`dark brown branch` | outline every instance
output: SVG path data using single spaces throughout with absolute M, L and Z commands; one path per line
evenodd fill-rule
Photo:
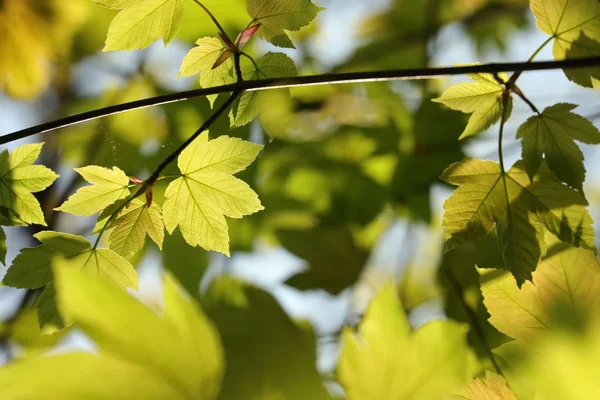
M 600 57 L 585 58 L 556 61 L 506 63 L 494 63 L 468 66 L 394 70 L 363 72 L 338 73 L 292 77 L 288 78 L 276 78 L 247 81 L 210 88 L 185 91 L 131 102 L 94 110 L 60 119 L 14 132 L 0 137 L 0 145 L 41 133 L 47 132 L 79 123 L 123 112 L 205 96 L 236 91 L 252 91 L 315 85 L 323 85 L 349 83 L 362 83 L 380 81 L 431 79 L 473 73 L 490 73 L 551 70 L 559 69 L 582 68 L 600 65 Z

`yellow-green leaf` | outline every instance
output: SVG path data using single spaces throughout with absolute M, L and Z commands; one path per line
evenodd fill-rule
M 26 223 L 46 226 L 43 213 L 37 200 L 32 194 L 44 190 L 55 181 L 58 175 L 48 168 L 41 165 L 32 165 L 38 158 L 44 143 L 24 144 L 11 152 L 6 149 L 0 153 L 0 205 L 15 212 L 21 220 Z
M 583 155 L 574 140 L 590 144 L 600 144 L 600 132 L 590 121 L 572 112 L 576 105 L 560 103 L 547 108 L 539 115 L 530 118 L 518 129 L 517 138 L 522 138 L 522 154 L 526 169 L 530 177 L 534 176 L 541 164 L 543 155 L 548 166 L 556 176 L 574 188 L 582 190 L 582 184 L 585 178 L 585 169 L 583 163 Z
M 62 260 L 54 267 L 60 311 L 97 343 L 100 350 L 93 354 L 73 353 L 48 356 L 12 364 L 0 369 L 0 398 L 5 399 L 39 398 L 52 399 L 140 399 L 194 399 L 211 400 L 216 398 L 220 390 L 224 364 L 221 344 L 215 329 L 193 301 L 185 297 L 179 286 L 169 276 L 165 280 L 165 310 L 160 314 L 146 307 L 112 282 L 78 271 Z
M 531 9 L 537 20 L 537 24 L 540 29 L 554 38 L 553 51 L 555 59 L 560 60 L 567 58 L 576 58 L 584 56 L 600 56 L 600 3 L 596 0 L 532 0 L 530 3 Z M 582 70 L 568 71 L 564 71 L 570 79 L 583 86 L 592 87 L 592 80 L 588 77 L 582 76 Z
M 180 28 L 184 12 L 184 5 L 182 0 L 140 0 L 133 2 L 102 2 L 106 4 L 117 5 L 126 6 L 113 20 L 110 25 L 104 51 L 119 50 L 133 50 L 146 48 L 161 37 L 166 45 L 171 42 L 175 37 Z
M 468 76 L 475 81 L 458 84 L 449 88 L 438 98 L 431 100 L 435 102 L 441 103 L 454 110 L 460 111 L 464 113 L 472 114 L 465 129 L 461 135 L 460 139 L 479 134 L 487 129 L 500 120 L 503 112 L 502 107 L 502 98 L 503 88 L 501 84 L 496 80 L 492 74 L 469 74 Z M 508 118 L 512 109 L 512 99 L 509 99 L 509 109 L 506 116 Z M 504 81 L 508 81 L 508 76 L 503 73 L 498 76 Z
M 101 211 L 118 200 L 129 196 L 129 179 L 125 173 L 117 167 L 110 169 L 98 166 L 88 166 L 75 169 L 91 186 L 87 186 L 80 189 L 56 210 L 66 212 L 80 216 L 89 216 Z
M 564 316 L 574 318 L 578 315 L 587 315 L 600 306 L 600 264 L 593 253 L 587 250 L 564 246 L 559 248 L 542 261 L 533 275 L 533 283 L 527 282 L 519 289 L 513 278 L 507 274 L 491 280 L 482 279 L 482 291 L 486 308 L 491 316 L 489 320 L 499 331 L 519 341 L 527 342 L 564 327 Z
M 543 161 L 536 175 L 530 180 L 521 161 L 515 164 L 508 173 L 503 175 L 497 162 L 468 159 L 451 165 L 444 173 L 442 179 L 459 187 L 444 204 L 443 228 L 448 250 L 482 239 L 496 226 L 498 245 L 503 257 L 506 268 L 511 271 L 520 287 L 526 280 L 531 280 L 531 274 L 535 269 L 546 248 L 543 236 L 546 230 L 558 236 L 562 241 L 595 251 L 594 233 L 591 218 L 586 208 L 587 203 L 581 194 L 560 183 Z
M 461 399 L 468 400 L 517 400 L 517 398 L 508 386 L 506 380 L 501 376 L 487 370 L 484 379 L 474 379 L 464 388 L 456 392 L 456 394 L 450 397 L 450 399 L 457 400 Z
M 164 238 L 164 227 L 161 207 L 157 204 L 153 202 L 149 207 L 145 202 L 135 199 L 128 206 L 119 216 L 116 220 L 112 228 L 109 238 L 109 248 L 127 259 L 132 256 L 144 246 L 146 234 L 156 243 L 161 251 Z
M 235 80 L 232 75 L 233 63 L 231 57 L 216 68 L 212 68 L 223 52 L 227 49 L 219 39 L 210 37 L 197 39 L 196 47 L 189 51 L 183 60 L 180 71 L 180 75 L 185 76 L 200 74 L 200 85 L 204 88 L 223 85 L 234 82 Z M 211 106 L 213 105 L 217 95 L 208 96 Z
M 441 399 L 468 381 L 473 373 L 472 355 L 466 342 L 466 329 L 455 322 L 447 321 L 436 321 L 428 323 L 411 333 L 410 326 L 395 292 L 393 285 L 388 284 L 371 303 L 357 333 L 348 328 L 343 331 L 342 345 L 338 369 L 338 375 L 347 395 L 350 400 L 384 399 Z
M 178 156 L 178 165 L 183 176 L 170 183 L 165 193 L 165 201 L 163 207 L 163 216 L 166 229 L 170 234 L 178 225 L 185 240 L 192 246 L 199 245 L 208 250 L 214 250 L 229 255 L 229 244 L 228 229 L 225 217 L 238 218 L 254 213 L 263 209 L 256 193 L 245 183 L 231 175 L 244 169 L 254 161 L 263 146 L 257 145 L 240 139 L 222 136 L 208 142 L 208 133 L 204 132 Z

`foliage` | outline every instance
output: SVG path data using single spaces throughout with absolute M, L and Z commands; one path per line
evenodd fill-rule
M 43 140 L 6 146 L 0 156 L 0 262 L 8 264 L 1 289 L 27 289 L 21 305 L 0 326 L 0 343 L 8 361 L 0 370 L 0 399 L 46 398 L 327 399 L 437 399 L 598 398 L 597 377 L 600 276 L 593 219 L 598 194 L 584 165 L 584 153 L 600 141 L 600 133 L 583 105 L 553 99 L 543 110 L 522 88 L 526 77 L 518 67 L 506 74 L 493 64 L 466 63 L 467 80 L 445 88 L 433 82 L 372 82 L 422 76 L 429 68 L 449 26 L 460 26 L 479 57 L 492 47 L 502 51 L 513 45 L 507 38 L 534 18 L 541 35 L 548 35 L 523 66 L 552 43 L 555 61 L 600 55 L 600 4 L 594 0 L 510 0 L 392 1 L 386 10 L 370 10 L 355 30 L 345 23 L 337 37 L 356 46 L 344 60 L 327 59 L 338 49 L 315 50 L 333 12 L 310 0 L 51 0 L 0 0 L 0 90 L 13 99 L 47 101 L 56 117 L 70 115 L 55 133 L 46 125 L 17 133 L 20 138 L 43 131 Z M 584 88 L 598 88 L 600 65 L 587 59 L 585 68 L 564 68 L 565 78 Z M 272 285 L 261 274 L 280 260 L 268 261 L 280 249 L 299 265 Z M 87 335 L 96 350 L 55 352 L 58 343 L 79 334 Z M 154 264 L 160 264 L 161 297 L 137 293 Z M 344 302 L 344 315 L 311 326 L 326 299 Z M 493 161 L 473 157 L 473 149 L 488 140 L 497 126 L 497 152 Z M 307 322 L 290 311 L 296 304 L 285 295 L 304 299 L 317 295 Z M 514 132 L 521 158 L 509 166 L 507 137 Z M 111 79 L 92 79 L 83 72 L 92 65 Z M 441 188 L 448 191 L 442 211 L 434 207 Z M 533 114 L 518 122 L 518 101 Z M 196 90 L 172 94 L 174 85 L 189 85 Z M 398 245 L 398 226 L 406 227 L 405 243 Z M 90 111 L 107 119 L 85 124 Z M 440 307 L 435 317 L 422 311 L 433 304 Z M 396 270 L 395 254 L 403 260 L 403 271 Z M 326 355 L 332 343 L 337 356 Z

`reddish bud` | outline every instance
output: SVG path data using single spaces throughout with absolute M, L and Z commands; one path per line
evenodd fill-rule
M 238 35 L 235 42 L 236 47 L 241 50 L 249 41 L 254 35 L 257 31 L 260 28 L 261 24 L 257 24 L 247 28 Z
M 140 179 L 134 176 L 130 176 L 129 179 L 132 182 L 138 185 L 139 185 L 143 184 L 143 180 Z
M 225 43 L 230 50 L 231 50 L 235 49 L 235 45 L 231 42 L 230 38 L 222 32 L 219 32 L 219 35 L 221 38 Z
M 149 188 L 145 193 L 146 199 L 146 203 L 147 207 L 150 207 L 153 201 L 153 192 L 152 188 Z
M 228 49 L 227 49 L 223 51 L 223 52 L 219 57 L 215 63 L 212 67 L 213 70 L 217 68 L 221 65 L 229 58 L 230 58 L 233 53 Z

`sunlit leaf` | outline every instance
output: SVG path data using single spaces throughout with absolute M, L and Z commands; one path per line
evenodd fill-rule
M 100 3 L 113 8 L 124 8 L 112 21 L 108 33 L 104 51 L 142 49 L 147 47 L 161 37 L 166 45 L 174 39 L 181 25 L 184 12 L 184 5 L 182 0 L 155 0 L 119 1 L 114 0 Z
M 164 237 L 164 229 L 161 206 L 153 202 L 149 207 L 144 201 L 135 198 L 123 211 L 116 220 L 113 226 L 109 238 L 109 248 L 127 259 L 143 247 L 147 235 L 154 241 L 161 250 Z
M 32 193 L 39 192 L 49 187 L 59 176 L 48 168 L 41 165 L 32 165 L 38 158 L 44 143 L 24 144 L 11 152 L 6 149 L 0 153 L 0 205 L 15 212 L 24 223 L 47 226 L 39 203 Z
M 449 398 L 456 400 L 462 399 L 469 400 L 517 400 L 517 398 L 508 386 L 507 382 L 502 376 L 486 370 L 485 378 L 481 379 L 478 378 L 473 380 L 465 387 Z
M 548 169 L 544 162 L 531 182 L 520 161 L 505 174 L 501 172 L 499 164 L 489 161 L 467 159 L 449 167 L 441 178 L 446 181 L 459 187 L 445 203 L 443 224 L 446 241 L 446 248 L 449 250 L 483 238 L 496 226 L 498 246 L 502 254 L 505 266 L 515 277 L 520 287 L 526 280 L 531 280 L 531 275 L 546 250 L 543 234 L 547 230 L 558 236 L 562 240 L 573 245 L 595 250 L 594 235 L 591 218 L 585 207 L 587 203 L 581 194 L 561 184 Z
M 478 134 L 486 130 L 501 119 L 503 111 L 502 108 L 502 98 L 503 88 L 501 84 L 496 80 L 492 74 L 469 74 L 468 76 L 476 82 L 472 82 L 462 83 L 451 87 L 444 92 L 441 97 L 432 100 L 441 103 L 452 109 L 466 113 L 471 114 L 468 124 L 459 139 Z M 506 118 L 510 117 L 510 112 L 512 108 L 512 99 L 509 98 L 509 110 L 507 113 Z M 508 81 L 508 76 L 505 74 L 497 74 L 504 81 Z
M 163 207 L 163 216 L 166 229 L 170 234 L 178 225 L 185 240 L 192 246 L 199 245 L 208 250 L 214 250 L 229 255 L 229 247 L 228 228 L 224 217 L 237 218 L 252 214 L 263 209 L 257 195 L 247 184 L 232 175 L 244 169 L 253 162 L 262 148 L 262 146 L 227 136 L 222 136 L 210 141 L 206 131 L 179 155 L 178 165 L 183 176 L 170 183 L 165 193 L 165 201 Z
M 392 285 L 388 284 L 375 298 L 371 303 L 357 333 L 348 328 L 343 331 L 342 345 L 338 369 L 339 378 L 350 400 L 376 399 L 406 399 L 413 398 L 442 399 L 451 391 L 458 388 L 470 378 L 473 371 L 470 351 L 466 342 L 466 330 L 459 324 L 449 321 L 436 321 L 428 323 L 413 332 Z M 378 373 L 372 373 L 376 369 Z

